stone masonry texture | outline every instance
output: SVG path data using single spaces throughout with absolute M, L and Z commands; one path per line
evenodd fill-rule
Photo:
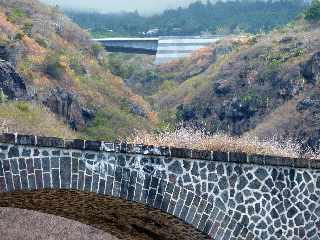
M 58 215 L 77 220 L 104 230 L 122 239 L 269 239 L 320 239 L 320 161 L 314 160 L 284 158 L 241 153 L 200 151 L 174 148 L 79 140 L 68 140 L 31 136 L 5 134 L 0 136 L 0 207 L 16 207 L 35 210 Z

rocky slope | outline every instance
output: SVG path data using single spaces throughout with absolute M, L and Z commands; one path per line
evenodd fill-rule
M 320 147 L 319 103 L 320 55 L 320 23 L 305 21 L 302 16 L 297 21 L 270 33 L 247 37 L 225 39 L 209 48 L 197 53 L 191 58 L 168 64 L 164 66 L 149 68 L 146 72 L 154 71 L 152 82 L 148 81 L 148 73 L 140 81 L 141 85 L 150 89 L 149 93 L 139 93 L 147 95 L 150 102 L 159 113 L 159 118 L 166 124 L 173 125 L 183 121 L 185 125 L 190 125 L 201 128 L 205 128 L 211 132 L 223 132 L 233 135 L 245 135 L 256 136 L 260 138 L 275 138 L 286 141 L 289 137 L 299 142 L 304 149 L 310 148 L 314 150 Z M 139 81 L 129 81 L 136 76 L 132 74 L 127 78 L 130 84 L 140 82 Z M 132 85 L 134 90 L 139 92 L 139 87 Z
M 108 70 L 107 59 L 104 49 L 90 40 L 89 34 L 74 24 L 60 12 L 57 8 L 44 5 L 36 0 L 0 0 L 0 60 L 0 87 L 9 100 L 32 100 L 45 107 L 66 123 L 69 128 L 76 130 L 84 136 L 109 139 L 128 134 L 131 128 L 150 128 L 155 117 L 147 103 L 139 96 L 133 93 L 124 83 L 121 78 L 115 76 Z M 112 112 L 112 116 L 101 121 L 95 121 L 98 116 L 105 115 Z M 113 121 L 117 122 L 118 126 L 110 127 Z

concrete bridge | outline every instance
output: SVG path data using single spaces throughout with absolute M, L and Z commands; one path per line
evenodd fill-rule
M 168 147 L 159 147 L 95 141 L 71 140 L 21 135 L 5 134 L 0 136 L 0 206 L 28 209 L 70 218 L 101 229 L 121 239 L 201 240 L 206 239 L 320 239 L 320 164 L 318 160 L 295 159 L 258 155 L 248 155 L 244 153 L 201 151 Z
M 105 46 L 106 50 L 110 52 L 121 52 L 128 53 L 145 54 L 156 55 L 155 63 L 158 64 L 166 63 L 190 55 L 198 49 L 206 47 L 222 38 L 222 36 L 217 36 L 203 37 L 197 36 L 188 37 L 179 36 L 175 37 L 170 37 L 148 38 L 111 38 L 95 39 L 93 40 L 99 42 Z

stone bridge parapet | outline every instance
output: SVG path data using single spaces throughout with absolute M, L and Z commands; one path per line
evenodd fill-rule
M 100 228 L 113 234 L 121 239 L 280 239 L 320 239 L 320 160 L 295 159 L 242 153 L 203 151 L 170 147 L 160 147 L 83 140 L 68 140 L 56 138 L 10 134 L 2 134 L 0 138 L 0 206 L 32 209 L 75 219 Z

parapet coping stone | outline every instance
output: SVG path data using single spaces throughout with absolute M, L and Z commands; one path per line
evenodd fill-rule
M 131 144 L 124 142 L 116 142 L 98 141 L 79 139 L 68 139 L 30 135 L 24 135 L 8 133 L 0 134 L 0 143 L 16 145 L 52 148 L 57 148 L 92 151 L 120 153 L 156 156 L 161 156 L 171 158 L 191 159 L 211 161 L 216 162 L 225 162 L 243 164 L 251 164 L 269 166 L 286 167 L 320 169 L 320 159 L 293 158 L 256 154 L 249 154 L 242 152 L 233 152 L 213 151 L 201 150 L 163 146 L 157 146 L 138 144 Z

